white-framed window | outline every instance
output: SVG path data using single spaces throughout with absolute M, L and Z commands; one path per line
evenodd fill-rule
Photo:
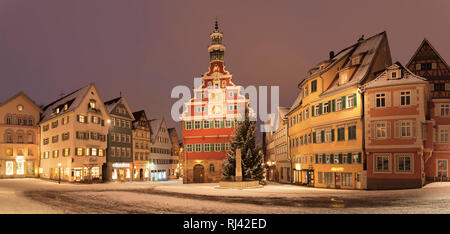
M 216 143 L 215 146 L 215 151 L 220 151 L 221 149 L 221 144 L 220 143 Z
M 387 130 L 386 123 L 384 122 L 377 122 L 375 127 L 376 129 L 376 138 L 386 138 L 387 134 Z
M 336 111 L 338 111 L 342 110 L 342 100 L 343 99 L 339 98 L 337 99 L 336 100 Z
M 210 150 L 210 144 L 204 144 L 204 150 L 205 152 L 209 152 Z
M 308 92 L 309 88 L 307 84 L 304 89 L 303 95 L 304 97 L 308 96 Z
M 340 83 L 341 85 L 347 83 L 348 79 L 348 77 L 347 73 L 344 73 L 340 75 Z
M 305 115 L 304 113 L 305 120 L 309 118 L 309 108 L 307 109 L 305 109 Z
M 194 124 L 195 129 L 200 129 L 201 127 L 201 122 L 199 121 L 195 121 Z
M 390 167 L 391 169 L 390 155 L 379 155 L 375 154 L 374 157 L 374 171 L 377 172 L 389 172 L 391 171 Z
M 328 102 L 327 102 L 323 104 L 323 114 L 325 114 L 329 112 L 330 112 L 330 107 Z
M 325 132 L 325 142 L 331 142 L 331 129 L 326 129 Z
M 376 106 L 377 108 L 384 107 L 385 107 L 386 101 L 386 94 L 384 93 L 378 93 L 380 94 L 376 94 Z
M 411 137 L 412 128 L 411 127 L 411 121 L 401 121 L 400 124 L 400 136 L 403 137 Z
M 315 113 L 314 112 L 314 116 L 319 116 L 319 112 L 320 106 L 318 105 L 316 105 L 314 109 Z
M 186 121 L 186 129 L 189 129 L 187 130 L 192 129 L 192 122 L 188 121 L 187 123 Z
M 346 107 L 348 108 L 350 108 L 354 107 L 354 98 L 356 98 L 352 95 L 348 95 L 350 96 L 347 96 L 347 100 Z
M 450 104 L 441 104 L 440 107 L 440 112 L 442 117 L 449 117 L 450 115 Z
M 209 128 L 210 126 L 210 122 L 208 121 L 203 121 L 203 127 L 205 128 Z
M 220 128 L 221 127 L 220 122 L 219 120 L 215 120 L 214 123 L 214 127 L 216 128 Z
M 225 120 L 225 126 L 226 128 L 230 128 L 232 126 L 231 121 L 232 120 Z
M 413 171 L 413 156 L 410 154 L 397 154 L 396 157 L 396 172 L 403 173 L 412 173 Z
M 402 106 L 409 106 L 411 103 L 411 91 L 401 91 L 400 94 L 401 101 L 400 104 Z
M 201 152 L 201 144 L 195 144 L 195 152 Z
M 439 142 L 442 143 L 448 143 L 449 141 L 449 129 L 445 128 L 441 128 L 439 131 Z

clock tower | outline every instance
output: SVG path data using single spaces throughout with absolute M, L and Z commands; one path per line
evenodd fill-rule
M 219 182 L 222 178 L 222 165 L 230 146 L 230 141 L 235 129 L 236 122 L 239 116 L 239 110 L 244 110 L 248 104 L 248 100 L 243 95 L 239 94 L 239 87 L 232 82 L 232 75 L 225 69 L 224 58 L 226 47 L 222 42 L 223 38 L 223 34 L 219 29 L 218 19 L 216 18 L 214 29 L 210 35 L 211 43 L 208 48 L 208 52 L 210 56 L 208 71 L 203 74 L 201 85 L 193 89 L 194 93 L 194 97 L 184 104 L 186 108 L 181 117 L 182 127 L 182 138 L 184 149 L 183 154 L 184 164 L 184 183 Z

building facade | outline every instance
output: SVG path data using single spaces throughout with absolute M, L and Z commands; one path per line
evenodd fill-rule
M 151 179 L 150 172 L 150 157 L 151 135 L 151 131 L 149 123 L 146 115 L 144 110 L 140 110 L 142 111 L 133 112 L 134 119 L 133 124 L 133 150 L 134 158 L 133 162 L 134 166 L 134 180 L 147 181 Z
M 407 68 L 415 74 L 422 77 L 426 78 L 430 86 L 430 96 L 431 98 L 426 118 L 427 120 L 426 128 L 428 133 L 425 143 L 425 165 L 426 179 L 429 181 L 449 181 L 449 174 L 448 167 L 450 159 L 450 140 L 449 136 L 450 132 L 450 67 L 426 38 L 424 40 L 409 61 Z
M 264 132 L 263 137 L 264 144 L 266 147 L 264 155 L 265 157 L 265 162 L 268 170 L 266 172 L 266 179 L 269 181 L 274 181 L 284 183 L 290 183 L 291 179 L 292 167 L 288 152 L 287 124 L 286 115 L 290 108 L 282 107 L 278 107 L 277 113 L 275 113 L 276 117 L 272 117 L 267 124 L 271 124 L 273 128 L 272 131 L 268 131 Z M 270 123 L 275 122 L 272 124 Z
M 222 171 L 222 165 L 229 147 L 230 141 L 235 129 L 235 122 L 238 118 L 240 111 L 245 109 L 248 105 L 248 101 L 244 96 L 239 93 L 239 87 L 234 84 L 231 80 L 233 76 L 225 69 L 224 60 L 224 54 L 226 47 L 222 43 L 223 33 L 219 31 L 218 24 L 216 20 L 215 30 L 210 34 L 211 41 L 211 45 L 207 48 L 210 55 L 209 70 L 202 77 L 202 82 L 200 86 L 194 88 L 194 97 L 189 102 L 185 103 L 185 111 L 182 115 L 182 140 L 184 148 L 184 183 L 218 182 L 223 178 Z
M 133 146 L 132 123 L 134 119 L 133 115 L 128 105 L 123 97 L 119 97 L 103 103 L 111 118 L 108 122 L 108 136 L 106 156 L 106 162 L 104 169 L 104 181 L 128 181 L 132 180 L 133 164 Z
M 42 112 L 41 108 L 34 103 L 25 93 L 21 92 L 0 104 L 0 133 L 1 137 L 0 144 L 0 178 L 38 177 L 39 159 L 39 153 L 38 149 L 39 143 L 39 128 L 38 123 Z
M 427 122 L 426 118 L 428 107 L 429 96 L 428 83 L 424 78 L 415 75 L 398 62 L 389 67 L 376 78 L 363 86 L 365 106 L 364 110 L 365 122 L 365 143 L 367 159 L 367 189 L 376 189 L 420 188 L 425 183 L 424 150 L 424 143 L 427 138 Z
M 106 123 L 109 119 L 109 115 L 97 90 L 93 83 L 60 98 L 44 107 L 40 122 L 40 164 L 39 173 L 41 178 L 74 182 L 84 182 L 101 181 L 103 172 L 102 167 L 106 160 L 106 155 L 108 127 Z
M 155 119 L 149 120 L 149 124 L 151 128 L 151 135 L 150 158 L 151 180 L 155 181 L 173 179 L 177 178 L 175 172 L 177 168 L 178 156 L 172 154 L 172 142 L 171 142 L 166 122 L 163 117 L 160 119 Z
M 361 85 L 375 78 L 374 72 L 382 70 L 392 64 L 386 31 L 366 39 L 361 38 L 354 44 L 335 54 L 331 51 L 329 58 L 310 70 L 307 76 L 298 86 L 301 91 L 288 112 L 288 131 L 289 151 L 293 166 L 293 183 L 325 188 L 366 189 L 366 173 L 363 134 L 363 101 L 360 89 Z
M 175 172 L 176 178 L 179 178 L 181 175 L 181 169 L 182 165 L 180 165 L 180 162 L 182 159 L 182 157 L 180 161 L 181 154 L 181 152 L 180 141 L 177 132 L 175 128 L 168 128 L 168 131 L 170 139 L 172 146 L 171 154 L 177 158 L 172 160 L 177 160 L 173 162 L 177 164 L 177 166 Z

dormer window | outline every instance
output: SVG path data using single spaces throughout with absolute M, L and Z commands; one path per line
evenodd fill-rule
M 64 106 L 64 110 L 67 110 L 68 108 L 68 104 L 65 104 Z
M 396 78 L 397 74 L 396 72 L 392 72 L 392 76 L 391 74 L 392 78 Z
M 348 77 L 347 73 L 344 73 L 340 75 L 340 84 L 342 85 L 346 83 L 347 83 L 348 79 Z
M 400 70 L 393 70 L 389 72 L 388 79 L 397 79 L 401 78 L 401 74 Z
M 360 58 L 359 57 L 355 57 L 353 58 L 352 59 L 352 65 L 358 65 L 360 62 Z
M 60 112 L 60 108 L 58 108 L 60 107 L 56 108 L 56 113 L 59 114 Z

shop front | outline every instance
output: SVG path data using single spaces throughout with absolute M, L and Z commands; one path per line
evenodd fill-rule
M 297 163 L 296 162 L 293 172 L 293 183 L 296 184 L 301 185 L 314 187 L 314 170 L 308 166 L 303 164 Z
M 111 180 L 114 181 L 129 181 L 132 179 L 131 176 L 131 170 L 132 166 L 131 163 L 112 163 L 111 166 L 112 173 L 111 174 Z

